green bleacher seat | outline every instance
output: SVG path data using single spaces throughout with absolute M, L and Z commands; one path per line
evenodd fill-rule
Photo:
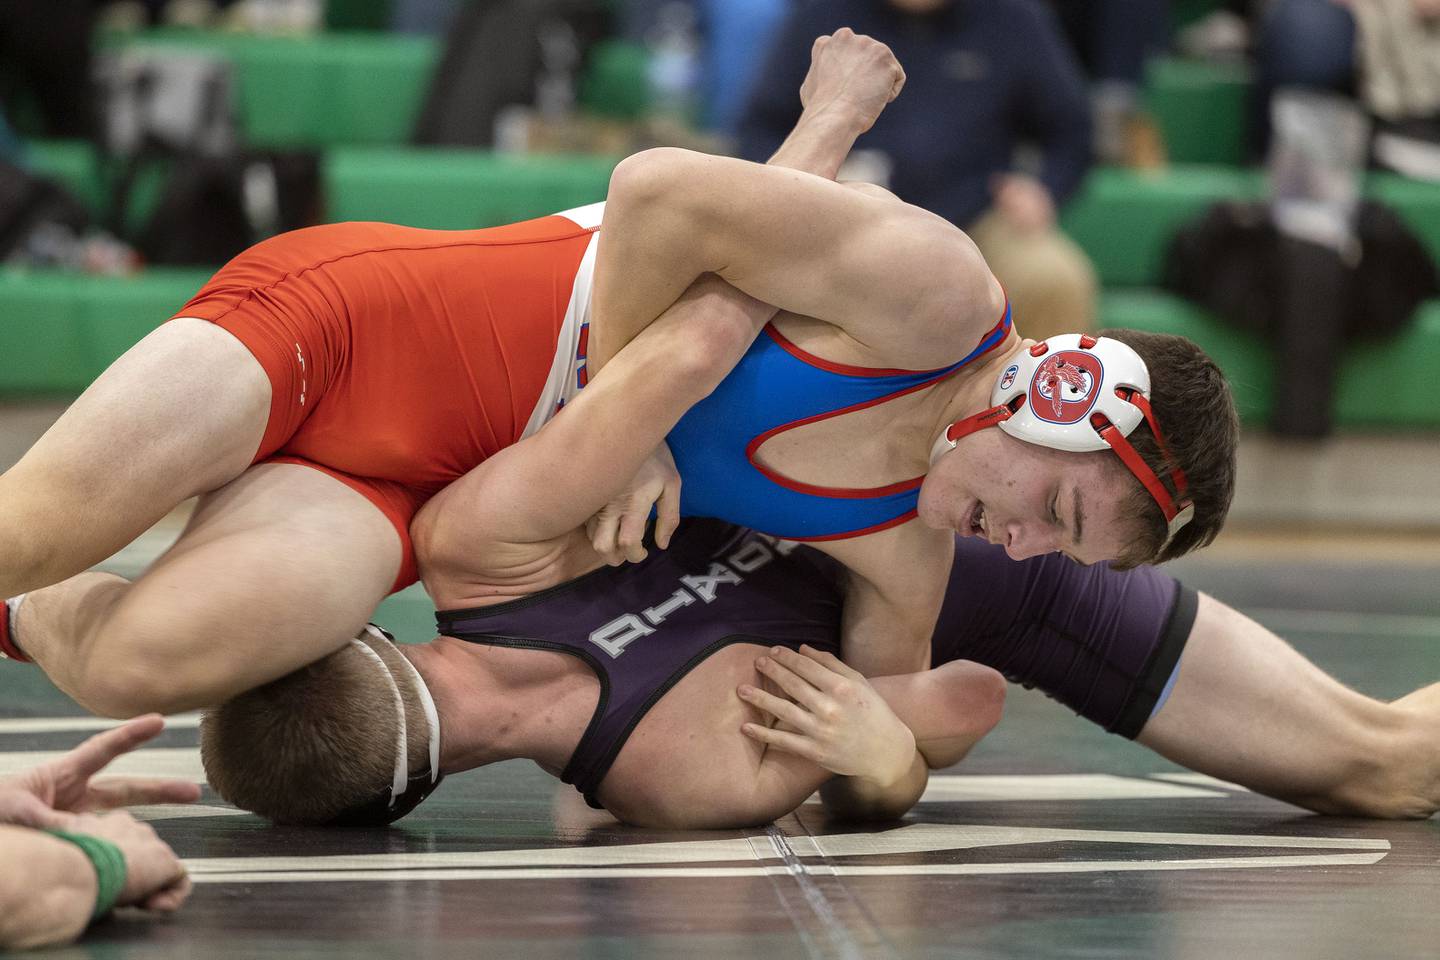
M 377 220 L 438 229 L 468 229 L 507 223 L 544 215 L 604 199 L 611 171 L 619 158 L 580 156 L 507 156 L 468 150 L 413 148 L 348 148 L 329 151 L 323 173 L 330 221 Z
M 1246 157 L 1247 114 L 1251 83 L 1248 67 L 1236 64 L 1217 64 L 1173 58 L 1160 58 L 1149 64 L 1142 102 L 1159 125 L 1172 163 L 1242 165 Z
M 1417 181 L 1390 174 L 1372 174 L 1367 183 L 1367 194 L 1390 206 L 1425 243 L 1435 260 L 1440 264 L 1440 184 Z
M 338 32 L 309 37 L 270 37 L 189 30 L 165 29 L 105 38 L 109 48 L 129 46 L 197 50 L 229 58 L 235 65 L 239 89 L 240 117 L 247 140 L 252 145 L 271 148 L 316 147 L 343 144 L 403 143 L 408 140 L 439 51 L 434 38 L 369 32 Z
M 84 202 L 92 212 L 99 212 L 103 209 L 105 194 L 95 151 L 88 142 L 75 140 L 56 140 L 27 142 L 25 161 L 34 172 L 54 179 Z
M 1224 167 L 1179 167 L 1152 174 L 1119 169 L 1098 169 L 1092 172 L 1078 195 L 1064 208 L 1062 225 L 1092 259 L 1104 285 L 1141 286 L 1157 284 L 1161 278 L 1165 248 L 1175 231 L 1217 201 L 1234 198 L 1255 199 L 1263 193 L 1263 178 L 1258 172 Z
M 1427 393 L 1412 386 L 1429 381 L 1440 364 L 1440 300 L 1423 305 L 1411 325 L 1399 337 L 1381 342 L 1359 344 L 1347 349 L 1340 371 L 1336 396 L 1336 423 L 1349 428 L 1440 428 L 1440 408 Z M 1230 381 L 1242 419 L 1253 425 L 1263 424 L 1274 393 L 1274 365 L 1270 349 L 1256 335 L 1226 325 L 1203 310 L 1179 298 L 1154 290 L 1106 291 L 1100 309 L 1102 324 L 1184 335 L 1200 344 L 1216 361 Z
M 1226 199 L 1255 200 L 1265 196 L 1264 172 L 1223 167 L 1181 167 L 1152 174 L 1118 169 L 1098 169 L 1091 174 L 1079 193 L 1063 211 L 1062 226 L 1092 258 L 1104 286 L 1149 286 L 1161 283 L 1165 251 L 1173 233 L 1214 203 Z M 1373 174 L 1366 180 L 1366 193 L 1394 208 L 1440 261 L 1440 184 L 1424 183 L 1387 174 Z
M 0 325 L 0 394 L 71 394 L 80 392 L 124 351 L 180 309 L 214 271 L 207 270 L 153 268 L 134 278 L 93 277 L 57 271 L 0 270 L 0 304 L 4 304 L 5 320 Z
M 377 31 L 389 29 L 393 10 L 392 0 L 325 0 L 325 24 L 327 29 L 333 31 L 356 30 L 370 30 Z
M 581 78 L 579 95 L 582 108 L 591 113 L 623 120 L 633 120 L 642 117 L 649 108 L 650 96 L 648 73 L 649 55 L 644 45 L 620 40 L 599 42 L 590 54 L 585 72 Z

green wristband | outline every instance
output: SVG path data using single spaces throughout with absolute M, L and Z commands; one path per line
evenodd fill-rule
M 77 846 L 93 864 L 97 878 L 97 894 L 95 907 L 91 919 L 96 920 L 111 912 L 126 882 L 127 867 L 124 855 L 120 848 L 107 840 L 90 835 L 72 833 L 60 830 L 46 830 L 49 834 Z

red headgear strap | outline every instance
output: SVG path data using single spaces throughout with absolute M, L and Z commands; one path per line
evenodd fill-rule
M 1162 548 L 1168 546 L 1180 529 L 1193 519 L 1195 505 L 1186 496 L 1188 485 L 1185 475 L 1171 457 L 1163 436 L 1148 400 L 1137 391 L 1126 388 L 1116 388 L 1117 395 L 1140 409 L 1151 429 L 1176 489 L 1176 498 L 1172 497 L 1159 478 L 1115 425 L 1101 413 L 1092 414 L 1090 423 L 1157 502 L 1167 523 L 1167 536 Z

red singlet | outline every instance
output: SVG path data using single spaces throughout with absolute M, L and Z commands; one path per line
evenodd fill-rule
M 593 238 L 595 217 L 556 216 L 479 231 L 434 231 L 376 223 L 348 223 L 302 229 L 258 243 L 227 264 L 175 315 L 213 321 L 240 339 L 264 367 L 273 388 L 269 423 L 253 461 L 301 463 L 332 475 L 370 499 L 394 524 L 402 540 L 403 559 L 394 590 L 414 582 L 417 574 L 408 528 L 413 516 L 428 498 L 494 453 L 521 438 L 537 410 L 572 303 L 576 277 Z

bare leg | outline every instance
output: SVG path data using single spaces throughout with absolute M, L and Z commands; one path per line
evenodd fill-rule
M 1348 689 L 1316 667 L 1278 637 L 1246 616 L 1203 594 L 1171 697 L 1138 736 L 1138 741 L 1177 763 L 1319 812 L 1384 817 L 1427 817 L 1440 807 L 1440 686 L 1435 684 L 1388 705 Z
M 202 500 L 187 529 L 171 550 L 132 584 L 109 574 L 87 573 L 30 594 L 18 622 L 20 643 L 62 690 L 96 713 L 120 717 L 153 710 L 170 712 L 214 704 L 291 671 L 337 649 L 361 628 L 390 587 L 400 563 L 400 541 L 387 517 L 361 495 L 323 473 L 297 465 L 275 464 L 258 466 Z
M 271 388 L 262 367 L 239 341 L 216 325 L 197 319 L 180 319 L 161 326 L 111 365 L 12 469 L 0 476 L 0 598 L 50 585 L 77 574 L 114 553 L 187 498 L 218 487 L 238 476 L 251 462 L 267 423 Z

